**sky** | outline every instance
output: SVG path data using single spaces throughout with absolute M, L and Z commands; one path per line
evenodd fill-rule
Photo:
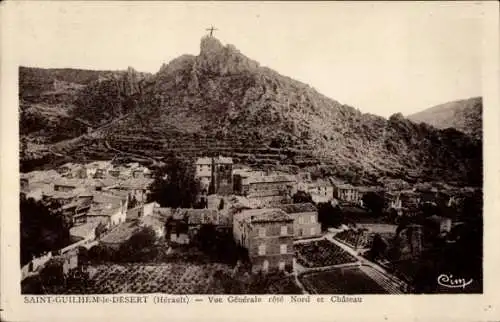
M 359 109 L 363 112 L 387 117 L 398 112 L 408 115 L 445 102 L 481 95 L 481 62 L 484 7 L 482 3 L 464 2 L 397 2 L 323 2 L 303 3 L 299 2 L 259 3 L 227 2 L 184 3 L 148 2 L 40 2 L 30 1 L 11 4 L 9 26 L 17 32 L 11 43 L 15 48 L 18 65 L 49 68 L 64 67 L 113 70 L 124 69 L 130 66 L 140 71 L 157 72 L 161 65 L 183 54 L 199 54 L 200 40 L 212 24 L 217 28 L 215 35 L 223 44 L 233 44 L 245 55 L 285 75 L 307 83 L 326 96 Z

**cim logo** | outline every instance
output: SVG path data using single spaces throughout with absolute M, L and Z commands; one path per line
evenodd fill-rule
M 474 279 L 465 280 L 467 279 L 461 278 L 454 278 L 453 275 L 442 274 L 438 276 L 437 281 L 438 284 L 444 287 L 451 288 L 461 288 L 465 289 L 465 287 L 471 284 L 473 280 Z

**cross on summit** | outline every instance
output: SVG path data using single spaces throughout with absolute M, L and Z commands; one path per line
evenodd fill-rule
M 210 27 L 212 28 L 208 28 L 205 30 L 210 31 L 210 37 L 213 37 L 213 33 L 215 30 L 219 30 L 217 29 L 212 26 Z

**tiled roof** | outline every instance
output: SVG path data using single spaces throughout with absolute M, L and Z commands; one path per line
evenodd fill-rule
M 293 218 L 282 210 L 281 209 L 266 208 L 262 209 L 253 209 L 245 210 L 235 215 L 235 218 L 251 223 L 266 222 L 278 222 L 287 221 L 285 222 L 293 221 Z
M 98 204 L 100 205 L 92 204 L 91 208 L 87 214 L 87 216 L 98 216 L 107 217 L 111 216 L 115 214 L 120 210 L 120 206 L 119 206 L 112 204 Z
M 85 238 L 90 234 L 95 231 L 95 229 L 98 225 L 100 223 L 96 222 L 88 222 L 90 223 L 85 223 L 80 225 L 74 226 L 69 231 L 71 236 L 79 237 L 81 238 Z
M 310 186 L 315 187 L 331 187 L 332 185 L 329 181 L 325 180 L 319 179 L 310 183 L 309 184 Z
M 53 170 L 49 170 L 47 171 L 34 171 L 27 173 L 22 174 L 23 179 L 24 178 L 29 179 L 30 183 L 35 182 L 45 182 L 47 183 L 52 182 L 56 179 L 61 177 L 61 176 L 57 171 Z
M 101 242 L 108 243 L 119 243 L 127 241 L 136 232 L 140 229 L 135 223 L 129 223 L 125 222 L 113 229 L 103 237 L 101 238 Z
M 284 211 L 289 214 L 303 213 L 306 212 L 316 212 L 317 208 L 311 203 L 298 203 L 294 204 L 287 204 L 279 205 L 276 207 Z
M 155 179 L 149 178 L 130 178 L 128 179 L 123 181 L 119 183 L 119 186 L 124 188 L 127 189 L 146 189 L 150 187 L 154 180 Z
M 278 176 L 252 176 L 248 178 L 248 180 L 249 184 L 256 183 L 262 183 L 283 182 L 295 182 L 294 178 L 290 176 L 280 175 L 276 175 Z
M 211 158 L 207 157 L 200 157 L 202 158 L 198 158 L 196 162 L 197 165 L 202 165 L 211 164 L 212 162 Z
M 81 187 L 87 185 L 88 181 L 84 180 L 86 179 L 68 178 L 59 178 L 54 181 L 54 185 L 65 186 L 77 187 Z
M 110 161 L 96 161 L 89 163 L 84 166 L 87 168 L 105 169 L 106 169 L 112 166 Z
M 231 157 L 226 157 L 221 156 L 214 158 L 214 160 L 215 163 L 224 164 L 233 164 L 233 161 Z
M 120 202 L 126 198 L 124 196 L 120 196 L 110 192 L 96 192 L 98 191 L 94 192 L 94 203 L 122 203 Z

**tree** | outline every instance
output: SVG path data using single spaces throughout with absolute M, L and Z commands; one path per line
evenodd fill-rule
M 133 261 L 131 262 L 149 260 L 153 258 L 157 253 L 154 245 L 156 241 L 156 234 L 154 230 L 150 227 L 144 227 L 129 238 L 127 241 L 120 246 L 118 259 L 125 261 Z
M 326 230 L 329 227 L 338 227 L 344 223 L 345 219 L 339 206 L 334 206 L 330 203 L 319 203 L 318 206 L 318 222 L 321 222 L 322 230 Z
M 303 191 L 297 191 L 293 196 L 292 195 L 293 203 L 314 203 L 310 194 Z
M 191 208 L 196 202 L 200 189 L 200 183 L 195 177 L 195 169 L 193 163 L 189 163 L 174 156 L 175 155 L 170 155 L 165 166 L 160 167 L 156 172 L 155 179 L 152 185 L 150 200 L 158 202 L 162 207 L 183 208 Z
M 20 201 L 20 222 L 21 236 L 21 265 L 24 265 L 30 261 L 33 256 L 37 257 L 43 253 L 63 248 L 70 243 L 69 228 L 68 224 L 63 216 L 59 213 L 53 213 L 42 202 L 36 201 L 31 198 L 27 199 L 21 194 Z
M 384 198 L 382 195 L 375 192 L 370 191 L 363 195 L 362 202 L 363 200 L 363 205 L 369 209 L 374 215 L 380 216 L 382 213 L 384 206 Z
M 220 210 L 224 209 L 225 204 L 224 203 L 224 198 L 222 198 L 219 204 L 218 209 Z
M 88 260 L 92 262 L 102 262 L 113 261 L 115 257 L 115 252 L 113 249 L 106 246 L 102 244 L 97 245 L 90 248 L 87 254 L 88 256 Z
M 64 272 L 63 267 L 63 261 L 59 258 L 52 258 L 43 267 L 40 272 L 40 278 L 43 282 L 43 284 L 50 285 L 60 285 L 64 284 L 65 280 Z
M 136 196 L 131 196 L 131 197 L 128 203 L 128 209 L 130 209 L 135 208 L 138 204 L 138 200 L 134 197 Z

